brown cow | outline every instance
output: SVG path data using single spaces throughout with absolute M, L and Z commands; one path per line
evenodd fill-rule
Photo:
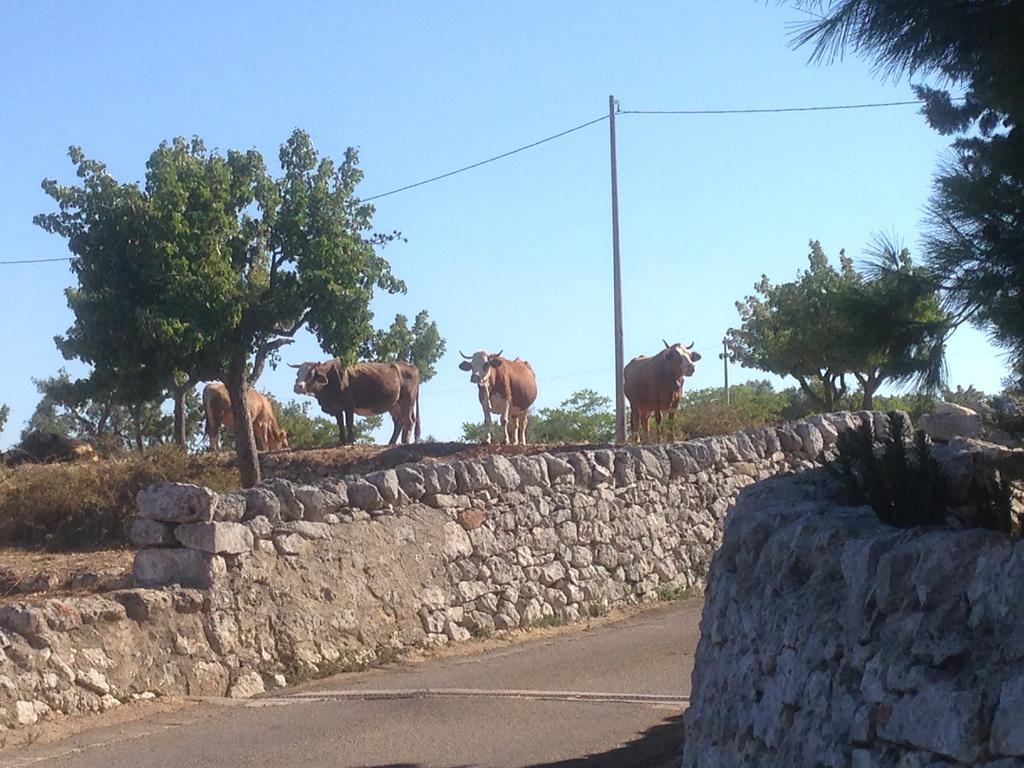
M 247 406 L 258 450 L 262 451 L 288 448 L 287 432 L 280 428 L 270 402 L 266 396 L 250 388 L 247 392 Z M 217 450 L 219 446 L 219 432 L 222 425 L 234 429 L 234 420 L 229 393 L 225 385 L 220 382 L 212 382 L 203 389 L 202 397 L 206 419 L 206 430 L 211 450 Z
M 693 375 L 695 368 L 694 363 L 701 359 L 700 353 L 691 351 L 694 345 L 670 344 L 663 340 L 666 348 L 653 357 L 637 356 L 625 366 L 623 373 L 625 397 L 630 401 L 631 415 L 630 424 L 632 437 L 649 439 L 648 422 L 650 415 L 654 415 L 656 423 L 660 425 L 663 411 L 667 411 L 671 422 L 682 394 L 684 377 Z
M 354 415 L 368 416 L 389 412 L 395 427 L 388 444 L 396 444 L 401 433 L 403 444 L 409 444 L 411 433 L 415 431 L 415 441 L 420 441 L 421 425 L 419 406 L 419 392 L 420 376 L 417 366 L 405 362 L 363 363 L 345 367 L 337 359 L 321 363 L 306 362 L 300 365 L 289 364 L 297 370 L 294 392 L 316 397 L 322 409 L 336 418 L 342 443 L 354 443 Z
M 460 352 L 464 360 L 459 367 L 465 371 L 472 371 L 471 382 L 477 384 L 479 400 L 483 410 L 487 444 L 491 444 L 491 413 L 500 414 L 505 444 L 526 444 L 526 431 L 529 409 L 537 395 L 537 386 L 534 371 L 529 363 L 518 358 L 512 361 L 502 357 L 500 352 L 493 356 L 484 351 L 477 351 L 471 357 Z M 511 439 L 508 426 L 510 419 L 513 423 Z

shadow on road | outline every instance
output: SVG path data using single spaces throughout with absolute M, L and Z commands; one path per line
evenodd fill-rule
M 533 764 L 524 768 L 664 768 L 677 764 L 683 737 L 683 717 L 680 713 L 649 729 L 642 735 L 627 744 L 606 752 L 554 762 Z M 432 768 L 431 766 L 404 763 L 373 766 L 365 766 L 362 768 Z M 483 768 L 479 766 L 462 766 L 459 768 Z

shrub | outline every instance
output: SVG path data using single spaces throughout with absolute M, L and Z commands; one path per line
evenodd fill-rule
M 201 456 L 190 456 L 178 446 L 162 446 L 148 451 L 94 463 L 54 464 L 28 464 L 0 471 L 0 545 L 13 545 L 61 550 L 72 550 L 127 546 L 129 529 L 135 514 L 135 499 L 138 491 L 156 482 L 167 480 L 200 484 L 219 490 L 237 489 L 240 484 L 237 469 Z
M 947 515 L 948 484 L 923 432 L 917 430 L 911 442 L 907 440 L 908 426 L 904 414 L 894 411 L 887 414 L 888 436 L 879 449 L 874 442 L 872 424 L 866 421 L 859 429 L 846 431 L 838 436 L 836 457 L 826 461 L 826 466 L 841 478 L 856 502 L 869 504 L 883 523 L 903 528 L 945 524 Z M 1009 486 L 997 477 L 987 485 L 972 485 L 963 507 L 956 510 L 956 516 L 965 524 L 1006 532 L 1013 530 Z

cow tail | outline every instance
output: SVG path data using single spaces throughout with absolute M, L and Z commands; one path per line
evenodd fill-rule
M 421 436 L 421 416 L 419 398 L 419 387 L 417 387 L 415 407 L 415 434 L 414 439 L 416 443 L 420 442 Z

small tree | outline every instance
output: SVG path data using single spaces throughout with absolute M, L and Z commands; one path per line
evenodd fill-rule
M 142 450 L 146 447 L 168 443 L 174 440 L 174 417 L 164 412 L 160 402 L 149 402 L 126 405 L 105 393 L 95 391 L 93 383 L 89 379 L 72 381 L 65 370 L 61 370 L 56 377 L 32 380 L 42 396 L 29 420 L 23 436 L 34 430 L 54 432 L 61 435 L 86 440 L 108 450 L 133 449 Z M 186 397 L 185 431 L 190 440 L 196 438 L 201 431 L 202 411 L 198 396 L 193 392 Z
M 9 418 L 9 407 L 5 404 L 0 404 L 0 433 L 2 433 L 8 418 Z
M 897 384 L 916 379 L 924 386 L 933 389 L 941 383 L 944 370 L 944 342 L 953 325 L 951 319 L 940 307 L 933 285 L 915 270 L 906 249 L 878 248 L 873 274 L 866 277 L 855 270 L 851 260 L 841 251 L 839 270 L 830 265 L 818 241 L 810 241 L 809 269 L 799 274 L 794 282 L 773 285 L 765 275 L 755 287 L 757 293 L 736 304 L 742 319 L 741 327 L 727 331 L 731 352 L 743 366 L 795 377 L 806 398 L 820 411 L 833 411 L 849 391 L 848 375 L 860 385 L 862 408 L 871 408 L 873 395 L 885 381 Z
M 429 321 L 428 310 L 422 310 L 417 315 L 411 328 L 405 315 L 397 314 L 393 323 L 387 330 L 377 330 L 367 344 L 364 353 L 366 358 L 382 361 L 401 361 L 415 364 L 420 372 L 421 382 L 426 382 L 436 374 L 435 363 L 443 356 L 446 347 L 445 340 L 441 338 L 435 322 Z
M 216 378 L 224 380 L 231 396 L 242 485 L 250 487 L 261 478 L 246 402 L 246 392 L 281 346 L 306 326 L 335 357 L 350 361 L 372 332 L 369 304 L 375 287 L 393 292 L 405 289 L 376 250 L 396 235 L 370 234 L 373 207 L 356 199 L 354 190 L 362 178 L 356 150 L 349 148 L 341 164 L 319 156 L 306 132 L 295 130 L 279 151 L 282 177 L 271 178 L 258 151 L 209 152 L 199 138 L 162 143 L 149 158 L 145 188 L 116 183 L 102 165 L 86 159 L 79 149 L 70 152 L 84 185 L 64 188 L 49 180 L 43 187 L 60 204 L 60 212 L 36 218 L 43 227 L 68 237 L 80 286 L 68 296 L 77 317 L 63 350 L 94 364 L 94 377 L 141 401 L 157 388 Z M 131 316 L 123 337 L 118 335 L 122 316 Z M 113 279 L 120 272 L 132 273 L 134 279 Z

